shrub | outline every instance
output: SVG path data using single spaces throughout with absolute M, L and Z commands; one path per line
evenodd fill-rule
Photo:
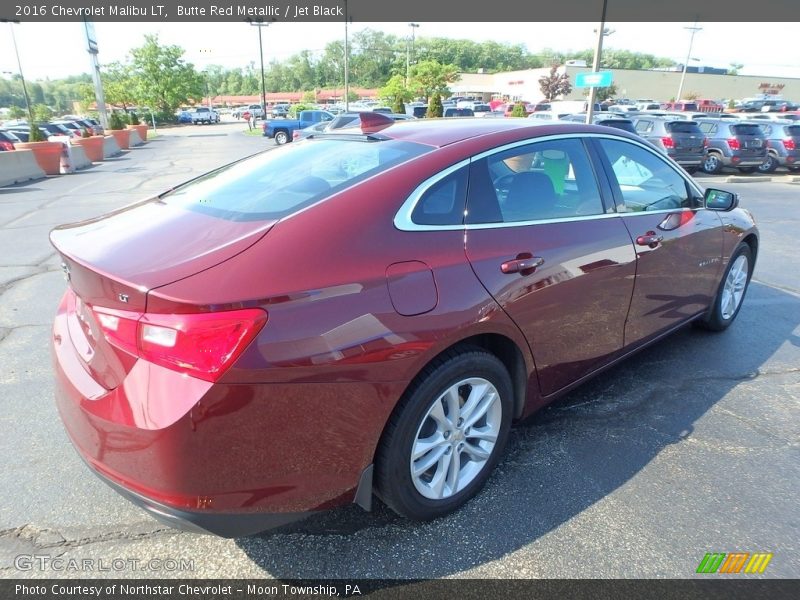
M 426 116 L 428 118 L 435 118 L 443 116 L 443 109 L 441 95 L 435 92 L 430 99 L 430 100 Z
M 129 112 L 129 124 L 132 125 L 139 125 L 140 121 L 136 113 L 135 112 L 131 112 L 130 114 Z
M 111 130 L 120 130 L 124 129 L 124 124 L 122 119 L 117 111 L 113 111 L 109 120 L 109 126 Z
M 38 123 L 34 123 L 30 125 L 29 142 L 40 142 L 47 141 L 47 137 L 43 134 L 39 127 Z
M 81 137 L 83 138 L 87 138 L 91 137 L 91 134 L 90 134 L 88 129 L 86 128 L 81 128 Z
M 527 117 L 527 114 L 525 104 L 517 101 L 513 107 L 511 113 L 511 117 Z
M 397 114 L 405 114 L 405 105 L 402 100 L 398 96 L 395 100 L 391 107 L 393 112 Z
M 290 118 L 298 118 L 300 112 L 306 110 L 310 110 L 314 107 L 306 104 L 301 103 L 295 104 L 290 107 L 288 111 Z

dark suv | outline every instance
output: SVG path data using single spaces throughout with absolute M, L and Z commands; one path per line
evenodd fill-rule
M 647 140 L 682 166 L 691 174 L 703 165 L 706 156 L 707 138 L 696 121 L 682 120 L 670 117 L 644 115 L 632 117 L 636 133 Z
M 719 173 L 725 166 L 738 168 L 741 173 L 752 173 L 767 159 L 767 140 L 762 129 L 758 124 L 737 122 L 730 120 L 720 120 L 710 119 L 695 121 L 708 139 L 708 152 L 703 163 L 703 170 L 707 173 Z
M 775 121 L 765 122 L 759 121 L 758 124 L 763 131 L 767 139 L 768 154 L 765 162 L 758 167 L 759 172 L 770 173 L 780 166 L 786 167 L 791 171 L 800 171 L 800 124 L 790 121 Z

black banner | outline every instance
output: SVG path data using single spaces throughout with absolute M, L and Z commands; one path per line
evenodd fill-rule
M 716 600 L 759 599 L 780 600 L 800 597 L 800 580 L 691 579 L 690 580 L 479 580 L 457 579 L 421 581 L 415 580 L 138 580 L 0 580 L 0 597 L 4 600 L 136 600 L 140 599 L 163 600 L 264 600 L 295 600 L 315 598 L 356 598 L 367 596 L 372 600 L 488 600 L 556 598 L 568 598 L 574 600 L 618 600 L 626 598 L 662 600 Z
M 356 22 L 402 22 L 416 20 L 431 22 L 599 22 L 606 1 L 606 22 L 671 22 L 800 21 L 800 3 L 796 0 L 760 0 L 756 3 L 725 0 L 670 0 L 662 2 L 639 0 L 493 0 L 489 3 L 472 0 L 404 0 L 397 2 L 373 0 L 301 0 L 295 1 L 273 0 L 118 0 L 4 0 L 0 9 L 0 19 L 22 21 L 78 21 L 85 18 L 95 21 L 139 22 L 146 21 L 207 21 L 211 22 L 256 20 L 290 22 L 331 22 L 349 20 Z

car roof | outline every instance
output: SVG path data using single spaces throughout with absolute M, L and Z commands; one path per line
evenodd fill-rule
M 550 121 L 545 124 L 538 124 L 526 119 L 422 119 L 396 122 L 382 129 L 380 133 L 394 139 L 425 144 L 430 146 L 441 147 L 474 138 L 506 133 L 508 138 L 519 139 L 569 133 L 599 133 L 608 134 L 608 128 L 594 125 Z M 619 137 L 626 137 L 632 140 L 638 140 L 638 138 L 623 131 L 618 131 Z

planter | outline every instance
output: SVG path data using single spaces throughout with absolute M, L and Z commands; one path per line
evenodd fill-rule
M 140 124 L 136 125 L 127 125 L 127 129 L 134 129 L 138 131 L 139 136 L 143 142 L 147 140 L 148 125 L 144 124 Z
M 98 162 L 104 159 L 103 147 L 104 141 L 104 136 L 100 135 L 101 136 L 95 136 L 73 140 L 73 145 L 78 145 L 83 147 L 88 159 L 93 162 Z
M 56 175 L 60 174 L 60 163 L 63 143 L 59 142 L 30 142 L 16 143 L 14 148 L 31 150 L 33 152 L 37 162 L 47 175 Z
M 124 130 L 111 130 L 110 133 L 115 139 L 117 143 L 121 149 L 128 149 L 129 147 L 130 130 L 126 129 Z

